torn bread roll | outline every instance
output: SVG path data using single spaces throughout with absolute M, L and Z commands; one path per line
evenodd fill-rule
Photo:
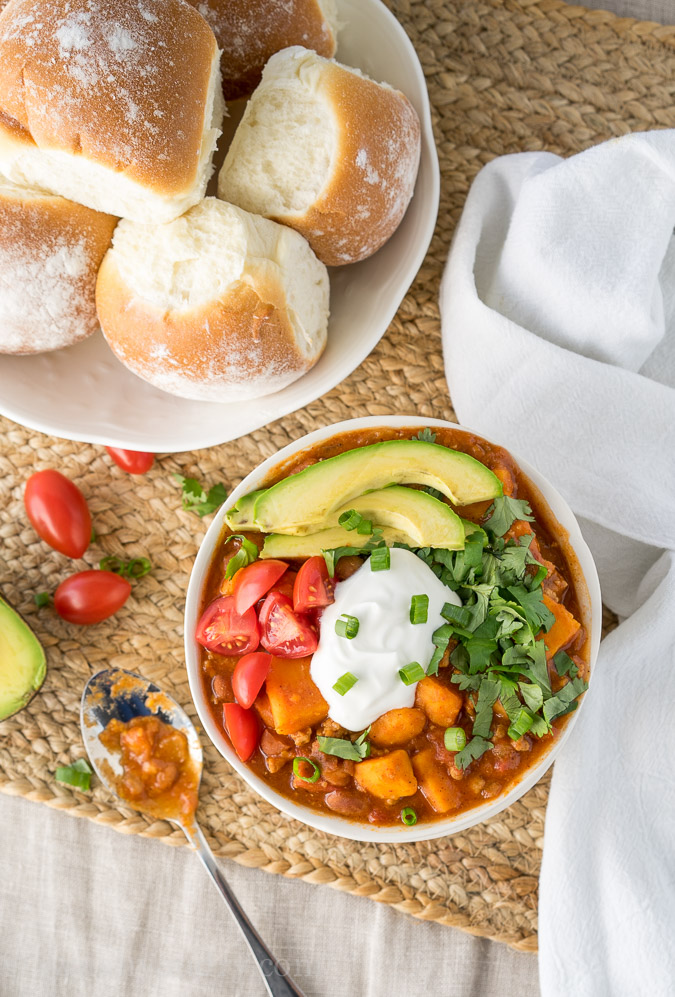
M 96 296 L 100 325 L 113 352 L 132 372 L 162 390 L 190 399 L 222 402 L 259 397 L 284 388 L 312 367 L 325 347 L 328 316 L 329 290 L 327 270 L 316 258 L 306 241 L 297 232 L 213 198 L 207 198 L 180 218 L 165 226 L 142 225 L 124 220 L 119 225 L 99 273 Z
M 180 215 L 204 195 L 224 111 L 220 80 L 219 52 L 213 33 L 201 16 L 182 0 L 11 0 L 0 15 L 0 171 L 19 184 L 34 186 L 70 198 L 97 210 L 142 221 L 168 221 Z
M 273 56 L 264 70 L 262 82 L 251 97 L 219 175 L 218 194 L 222 199 L 290 226 L 306 237 L 320 261 L 334 266 L 352 263 L 372 255 L 393 234 L 403 217 L 414 190 L 420 155 L 420 124 L 414 108 L 402 93 L 365 77 L 362 73 L 325 59 L 303 48 L 291 47 Z
M 199 12 L 211 27 L 222 52 L 221 64 L 223 92 L 227 101 L 249 96 L 260 81 L 265 64 L 273 54 L 289 46 L 301 45 L 329 58 L 335 54 L 338 25 L 335 0 L 188 0 Z
M 0 177 L 0 354 L 31 354 L 69 346 L 91 335 L 98 327 L 95 303 L 96 277 L 101 262 L 110 245 L 117 218 L 97 212 L 68 200 L 33 189 L 21 188 Z

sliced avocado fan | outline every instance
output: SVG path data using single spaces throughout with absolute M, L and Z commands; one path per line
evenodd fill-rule
M 338 526 L 311 534 L 301 535 L 270 534 L 266 536 L 260 557 L 264 559 L 269 558 L 290 559 L 294 558 L 303 559 L 322 554 L 322 550 L 331 550 L 338 547 L 348 546 L 358 548 L 363 547 L 372 540 L 372 536 L 359 534 L 355 531 L 350 531 Z M 385 527 L 382 530 L 382 538 L 389 547 L 397 542 L 416 547 L 414 540 L 401 531 Z
M 320 462 L 282 480 L 257 497 L 254 504 L 252 522 L 247 526 L 266 532 L 289 533 L 314 532 L 324 528 L 338 510 L 354 507 L 354 500 L 365 493 L 383 489 L 392 484 L 415 484 L 433 487 L 458 506 L 491 499 L 502 494 L 502 483 L 487 467 L 468 455 L 439 445 L 415 440 L 390 440 L 352 450 Z
M 43 683 L 46 673 L 46 661 L 43 648 L 24 620 L 5 600 L 0 597 L 0 722 L 24 708 Z

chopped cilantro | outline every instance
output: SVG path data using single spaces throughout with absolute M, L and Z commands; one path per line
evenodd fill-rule
M 472 732 L 475 737 L 487 737 L 490 732 L 493 714 L 493 707 L 500 693 L 500 681 L 484 678 L 480 685 L 476 707 L 476 712 Z
M 543 601 L 541 587 L 531 591 L 521 585 L 508 587 L 508 591 L 522 608 L 526 618 L 533 630 L 537 632 L 542 629 L 547 632 L 555 622 L 555 616 L 547 607 Z
M 421 430 L 414 436 L 411 439 L 415 441 L 419 441 L 431 443 L 435 443 L 437 433 L 432 432 L 429 428 L 425 428 Z
M 478 759 L 489 750 L 494 748 L 492 741 L 479 736 L 474 736 L 461 751 L 456 754 L 454 758 L 454 765 L 463 770 L 467 768 L 473 761 Z
M 91 777 L 94 772 L 88 762 L 84 759 L 78 759 L 76 762 L 68 766 L 57 767 L 55 775 L 56 780 L 63 783 L 84 791 L 90 790 Z
M 323 753 L 358 762 L 366 758 L 370 755 L 370 744 L 365 739 L 368 732 L 366 731 L 354 742 L 347 739 L 342 739 L 319 736 L 317 738 L 319 748 Z
M 172 475 L 182 484 L 182 505 L 184 510 L 196 512 L 201 517 L 210 514 L 220 507 L 227 497 L 227 492 L 223 483 L 212 486 L 207 493 L 197 479 L 185 477 L 179 474 Z
M 490 515 L 487 521 L 483 524 L 485 528 L 490 530 L 498 536 L 503 537 L 516 520 L 534 521 L 531 508 L 527 501 L 504 496 L 498 496 L 488 511 Z
M 574 679 L 578 676 L 579 670 L 572 658 L 563 651 L 559 651 L 553 658 L 553 663 L 556 670 L 560 676 L 567 675 Z
M 548 699 L 543 706 L 543 714 L 545 719 L 549 722 L 566 713 L 572 702 L 588 688 L 588 684 L 582 679 L 577 677 L 571 680 L 554 696 Z
M 231 579 L 239 569 L 245 567 L 257 559 L 259 555 L 259 551 L 256 545 L 250 541 L 242 534 L 233 534 L 228 540 L 240 540 L 240 547 L 234 555 L 228 562 L 225 572 L 225 579 Z
M 533 711 L 536 712 L 543 706 L 543 692 L 540 686 L 532 683 L 519 682 L 519 687 L 526 705 Z
M 321 550 L 330 576 L 334 578 L 337 563 L 341 557 L 360 555 L 371 553 L 375 548 L 386 547 L 386 543 L 383 538 L 381 528 L 373 528 L 371 538 L 365 545 L 360 547 L 348 546 L 343 546 L 335 548 Z
M 42 608 L 46 606 L 50 603 L 52 596 L 47 592 L 40 592 L 34 594 L 34 600 L 35 604 L 38 608 Z

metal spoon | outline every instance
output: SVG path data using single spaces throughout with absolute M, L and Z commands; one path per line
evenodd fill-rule
M 109 751 L 99 740 L 99 735 L 113 718 L 126 722 L 137 716 L 155 714 L 165 723 L 183 732 L 187 739 L 192 762 L 200 780 L 203 763 L 202 751 L 195 728 L 184 711 L 155 685 L 138 675 L 119 669 L 103 670 L 92 677 L 84 689 L 81 705 L 81 727 L 84 743 L 97 776 L 110 792 L 122 799 L 111 784 L 111 776 L 120 776 L 122 772 L 118 755 Z M 199 826 L 194 818 L 187 822 L 178 812 L 174 818 L 163 812 L 162 817 L 181 827 L 221 894 L 243 934 L 258 965 L 267 991 L 273 997 L 303 997 L 302 992 L 270 952 L 247 917 L 227 883 Z M 153 816 L 151 807 L 142 808 L 123 799 L 125 805 Z

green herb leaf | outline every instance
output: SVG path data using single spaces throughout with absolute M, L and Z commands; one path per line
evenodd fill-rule
M 471 674 L 486 670 L 492 662 L 492 657 L 497 650 L 497 641 L 489 638 L 472 637 L 466 644 L 466 649 L 469 655 L 469 670 Z
M 229 560 L 225 570 L 225 579 L 231 579 L 239 570 L 258 559 L 259 551 L 256 545 L 242 534 L 233 534 L 228 541 L 235 540 L 240 541 L 240 547 L 231 559 Z
M 363 547 L 345 546 L 329 549 L 323 549 L 322 552 L 327 568 L 329 574 L 332 579 L 335 575 L 337 562 L 344 556 L 364 555 L 368 554 L 374 550 L 386 546 L 385 542 L 382 536 L 382 532 L 381 528 L 373 528 L 371 539 Z
M 576 678 L 579 674 L 579 670 L 576 664 L 570 656 L 564 651 L 559 651 L 553 658 L 553 663 L 556 670 L 560 676 L 568 675 L 572 678 Z
M 48 605 L 51 601 L 51 597 L 50 593 L 46 592 L 34 593 L 34 600 L 35 604 L 38 608 L 42 608 Z
M 542 597 L 543 593 L 541 587 L 531 591 L 521 585 L 508 587 L 508 591 L 521 607 L 528 622 L 535 633 L 542 629 L 547 632 L 555 622 L 555 616 L 544 603 Z
M 474 691 L 478 690 L 482 681 L 482 676 L 478 675 L 471 675 L 459 673 L 456 673 L 451 676 L 451 682 L 457 685 L 461 691 L 469 690 Z
M 182 505 L 184 510 L 196 512 L 201 517 L 210 514 L 220 507 L 228 496 L 224 484 L 218 484 L 212 487 L 206 492 L 197 479 L 185 477 L 179 474 L 172 475 L 182 484 Z
M 442 501 L 445 497 L 442 492 L 430 486 L 425 486 L 422 490 L 424 491 L 432 497 Z
M 501 685 L 498 680 L 484 678 L 481 684 L 476 705 L 476 712 L 472 730 L 474 736 L 487 738 L 490 731 L 493 715 L 493 707 L 500 693 Z
M 370 746 L 368 742 L 360 741 L 353 742 L 346 739 L 342 739 L 318 736 L 317 740 L 319 748 L 323 753 L 358 762 L 369 756 L 370 752 Z
M 484 527 L 500 537 L 505 535 L 515 521 L 522 520 L 533 522 L 534 518 L 532 511 L 527 501 L 512 498 L 508 496 L 498 496 L 488 511 L 491 516 L 483 523 Z
M 428 428 L 424 428 L 411 438 L 412 440 L 433 443 L 435 443 L 437 434 L 433 432 Z
M 152 569 L 151 561 L 147 558 L 135 558 L 127 560 L 122 559 L 115 556 L 106 556 L 99 563 L 99 569 L 111 572 L 125 578 L 132 580 L 141 578 L 148 574 Z
M 499 699 L 511 722 L 517 718 L 522 708 L 522 704 L 516 693 L 517 684 L 504 676 L 500 676 L 500 688 Z
M 519 682 L 519 687 L 526 705 L 535 713 L 542 707 L 544 699 L 541 687 L 537 685 L 523 682 Z
M 588 684 L 582 678 L 575 678 L 570 681 L 554 696 L 546 700 L 543 706 L 543 712 L 545 720 L 549 722 L 566 713 L 572 701 L 577 699 L 588 688 Z
M 56 768 L 55 776 L 56 780 L 84 791 L 90 790 L 91 778 L 93 770 L 85 759 L 80 759 L 71 765 Z
M 433 654 L 426 671 L 427 676 L 437 675 L 438 671 L 439 665 L 451 639 L 453 639 L 453 630 L 452 625 L 444 624 L 435 631 L 432 635 L 432 642 L 436 649 Z
M 479 736 L 474 736 L 463 749 L 454 756 L 454 765 L 464 771 L 470 765 L 472 761 L 476 760 L 488 751 L 493 749 L 494 745 L 491 741 Z

